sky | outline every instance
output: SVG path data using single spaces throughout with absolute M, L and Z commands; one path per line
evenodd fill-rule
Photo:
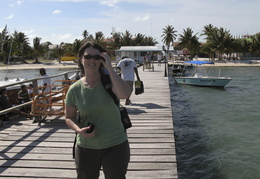
M 8 31 L 13 34 L 14 30 L 25 33 L 30 40 L 31 46 L 33 38 L 40 37 L 42 43 L 48 41 L 54 44 L 59 44 L 62 42 L 69 43 L 73 43 L 75 39 L 82 39 L 83 30 L 87 30 L 92 35 L 99 31 L 103 32 L 105 37 L 111 37 L 111 32 L 122 32 L 129 31 L 134 36 L 139 33 L 153 37 L 159 44 L 157 45 L 163 45 L 162 40 L 163 28 L 169 25 L 173 26 L 177 33 L 177 42 L 184 29 L 191 28 L 195 34 L 201 34 L 205 26 L 211 24 L 216 27 L 229 30 L 232 35 L 238 36 L 260 32 L 260 13 L 259 9 L 260 5 L 260 0 L 0 0 L 0 32 L 7 25 Z M 205 41 L 205 37 L 200 36 L 200 41 Z

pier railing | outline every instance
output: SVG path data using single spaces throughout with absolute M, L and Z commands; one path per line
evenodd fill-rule
M 75 71 L 70 71 L 55 75 L 54 75 L 47 77 L 37 78 L 15 82 L 11 84 L 0 86 L 0 88 L 7 88 L 8 91 L 8 87 L 18 86 L 22 85 L 20 84 L 33 84 L 33 91 L 34 95 L 39 94 L 39 84 L 38 86 L 40 80 L 50 78 L 50 79 L 55 78 L 59 78 L 65 80 L 76 80 L 80 78 L 79 72 L 81 71 L 77 70 L 73 70 Z M 23 107 L 27 107 L 25 106 L 31 105 L 32 101 L 30 101 L 22 104 L 18 104 L 10 108 L 4 110 L 0 110 L 0 115 L 3 115 L 8 113 L 15 109 L 20 109 Z M 21 89 L 19 87 L 17 88 Z

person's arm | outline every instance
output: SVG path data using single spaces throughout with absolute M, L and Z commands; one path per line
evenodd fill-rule
M 68 127 L 73 130 L 77 133 L 82 135 L 86 137 L 90 137 L 94 136 L 95 132 L 94 133 L 95 129 L 92 133 L 87 133 L 86 131 L 91 127 L 85 127 L 81 128 L 78 126 L 77 115 L 77 108 L 66 105 L 65 106 L 65 120 Z
M 29 90 L 28 91 L 29 100 L 30 99 L 34 98 L 33 97 L 33 91 Z
M 102 62 L 104 66 L 108 71 L 109 72 L 112 85 L 112 89 L 115 94 L 116 94 L 118 98 L 123 99 L 125 99 L 129 97 L 132 91 L 128 84 L 119 76 L 116 73 L 112 67 L 111 62 L 111 60 L 108 54 L 106 53 L 102 53 L 100 54 L 105 60 L 106 61 L 102 60 Z
M 17 100 L 23 100 L 23 97 L 21 95 L 21 91 L 19 91 L 18 94 L 17 98 L 19 99 Z
M 121 67 L 117 66 L 116 68 L 120 71 L 121 71 Z
M 46 88 L 47 84 L 45 83 L 44 83 L 42 88 L 42 92 L 44 92 Z

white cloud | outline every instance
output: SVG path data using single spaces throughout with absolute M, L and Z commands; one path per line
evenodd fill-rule
M 145 15 L 141 17 L 139 16 L 140 17 L 135 17 L 134 20 L 137 21 L 146 21 L 150 19 L 151 17 L 152 16 L 148 14 L 146 15 Z
M 63 12 L 60 10 L 55 10 L 51 13 L 54 14 L 61 14 Z
M 52 37 L 62 40 L 66 40 L 71 38 L 72 36 L 72 35 L 68 33 L 66 34 L 52 34 Z
M 116 4 L 120 1 L 116 0 L 104 0 L 106 1 L 101 1 L 100 4 L 105 5 L 109 7 L 116 7 Z
M 14 16 L 14 14 L 12 14 L 6 17 L 4 18 L 7 19 L 12 19 Z
M 25 2 L 22 0 L 17 0 L 17 4 L 20 5 Z
M 70 34 L 64 34 L 59 37 L 62 39 L 68 39 L 72 37 L 72 35 Z
M 35 30 L 33 29 L 25 31 L 24 32 L 24 33 L 29 35 L 35 32 Z
M 12 4 L 7 5 L 12 8 L 14 7 L 16 7 Z

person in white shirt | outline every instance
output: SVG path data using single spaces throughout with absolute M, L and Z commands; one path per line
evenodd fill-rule
M 135 79 L 135 75 L 136 73 L 137 80 L 140 81 L 140 77 L 139 76 L 137 67 L 136 62 L 132 59 L 127 57 L 127 56 L 123 56 L 121 61 L 117 64 L 117 68 L 121 71 L 121 78 L 128 83 L 128 84 L 131 88 L 133 91 L 133 86 Z M 131 103 L 131 102 L 130 98 L 131 94 L 130 95 L 127 99 L 126 98 L 125 105 L 130 105 Z
M 51 90 L 51 86 L 50 88 L 51 82 L 50 78 L 44 78 L 46 79 L 42 79 L 42 93 L 49 93 Z M 42 67 L 39 71 L 41 76 L 44 77 L 48 77 L 47 73 L 46 75 L 46 70 L 43 68 Z

